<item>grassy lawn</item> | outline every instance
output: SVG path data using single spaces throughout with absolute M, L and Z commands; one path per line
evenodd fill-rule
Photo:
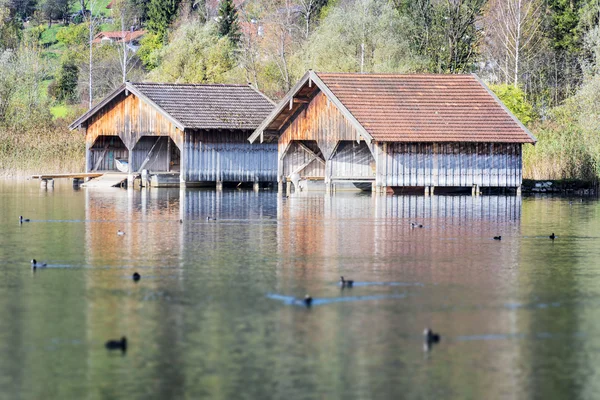
M 51 112 L 53 117 L 53 119 L 64 118 L 68 116 L 69 110 L 68 106 L 64 105 L 57 105 L 51 108 Z
M 110 2 L 112 0 L 90 0 L 95 2 L 94 7 L 94 15 L 100 14 L 104 16 L 110 16 L 110 10 L 105 8 Z M 74 13 L 81 10 L 81 3 L 78 1 L 72 5 L 71 10 Z M 89 9 L 90 8 L 89 4 L 87 4 L 87 8 Z

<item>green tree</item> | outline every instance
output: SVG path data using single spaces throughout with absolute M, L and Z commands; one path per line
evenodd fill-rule
M 158 52 L 159 61 L 156 69 L 151 72 L 149 76 L 152 80 L 164 82 L 195 83 L 219 83 L 229 80 L 230 74 L 236 66 L 234 48 L 232 42 L 226 37 L 222 37 L 218 35 L 216 24 L 210 23 L 203 26 L 194 21 L 179 27 L 174 33 L 171 42 Z M 242 73 L 236 75 L 241 77 Z
M 497 85 L 489 85 L 489 87 L 511 112 L 525 125 L 529 124 L 533 120 L 534 116 L 533 108 L 531 104 L 527 102 L 525 94 L 521 87 L 510 84 L 501 84 Z
M 487 0 L 449 0 L 445 1 L 425 0 L 394 0 L 395 5 L 399 11 L 413 22 L 411 29 L 406 32 L 410 39 L 413 49 L 430 60 L 430 71 L 435 72 L 448 72 L 455 73 L 472 71 L 478 54 L 478 46 L 481 38 L 480 33 L 476 26 L 476 21 L 481 15 L 483 7 Z
M 388 3 L 375 0 L 358 0 L 351 4 L 341 5 L 329 10 L 326 17 L 321 21 L 320 25 L 313 33 L 304 49 L 306 62 L 305 68 L 312 68 L 318 70 L 349 72 L 405 72 L 423 70 L 425 65 L 422 58 L 415 56 L 404 33 L 410 28 L 410 22 L 407 17 L 400 16 Z
M 0 0 L 0 51 L 6 49 L 13 49 L 17 48 L 22 38 L 22 25 L 19 19 L 7 6 L 3 5 L 2 1 Z
M 72 103 L 77 99 L 77 89 L 79 77 L 79 68 L 73 59 L 65 59 L 61 65 L 56 82 L 54 97 L 59 101 L 63 102 Z
M 240 32 L 238 22 L 238 18 L 237 11 L 233 2 L 233 0 L 222 0 L 219 7 L 218 28 L 218 32 L 219 36 L 224 37 L 228 37 L 232 42 L 237 44 L 240 39 Z
M 164 41 L 169 27 L 177 13 L 179 2 L 179 0 L 150 0 L 148 7 L 146 24 L 149 31 L 157 35 L 161 41 Z

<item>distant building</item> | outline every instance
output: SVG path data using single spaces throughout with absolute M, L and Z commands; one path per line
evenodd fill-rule
M 121 43 L 125 42 L 135 52 L 139 46 L 139 41 L 147 32 L 143 30 L 133 30 L 131 31 L 113 31 L 101 32 L 96 35 L 91 43 L 98 44 L 106 44 Z
M 86 135 L 86 172 L 116 171 L 126 164 L 129 173 L 137 173 L 144 169 L 152 173 L 171 172 L 179 174 L 179 182 L 189 185 L 230 182 L 270 183 L 276 181 L 277 165 L 277 144 L 251 145 L 246 139 L 275 107 L 269 99 L 248 85 L 224 85 L 133 83 L 127 82 L 112 93 L 70 125 L 71 129 L 82 128 Z
M 472 187 L 473 193 L 479 193 L 479 188 L 513 188 L 519 190 L 522 182 L 522 145 L 537 142 L 534 137 L 484 84 L 474 75 L 320 73 L 309 71 L 249 138 L 252 143 L 277 143 L 279 148 L 278 181 L 282 183 L 293 182 L 296 190 L 303 190 L 320 182 L 328 189 L 345 186 L 373 189 L 382 192 L 390 188 L 423 190 L 429 194 L 436 188 L 451 189 Z

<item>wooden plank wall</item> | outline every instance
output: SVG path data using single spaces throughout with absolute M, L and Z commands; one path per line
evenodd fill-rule
M 293 172 L 314 158 L 311 154 L 301 147 L 298 141 L 293 141 L 290 145 L 286 154 L 283 160 L 283 175 L 286 177 L 290 177 Z M 325 175 L 325 168 L 324 164 L 315 159 L 299 173 L 301 178 L 315 178 L 319 177 L 323 179 Z M 321 153 L 315 141 L 303 141 L 302 143 L 319 155 Z
M 301 111 L 284 128 L 279 140 L 279 153 L 281 156 L 292 140 L 315 140 L 326 159 L 331 156 L 339 140 L 357 140 L 359 134 L 352 125 L 340 112 L 334 104 L 330 102 L 324 94 L 320 92 L 313 98 L 309 104 L 305 105 Z
M 183 136 L 183 133 L 178 129 L 154 107 L 143 101 L 133 94 L 126 96 L 124 94 L 114 99 L 102 109 L 92 116 L 88 124 L 86 132 L 86 142 L 93 143 L 99 135 L 107 135 L 120 136 L 124 143 L 129 149 L 133 148 L 141 136 L 171 136 L 176 144 L 181 148 Z
M 185 131 L 184 149 L 182 159 L 182 179 L 186 182 L 214 182 L 218 181 L 229 182 L 277 182 L 277 143 L 250 144 L 247 139 L 251 133 L 246 131 Z
M 372 154 L 366 143 L 362 140 L 359 144 L 355 141 L 341 141 L 338 146 L 332 159 L 330 159 L 332 175 L 331 179 L 349 179 L 353 178 L 362 179 L 375 178 L 376 165 Z
M 145 160 L 149 152 L 157 141 L 159 141 L 154 149 L 150 159 L 144 168 L 152 172 L 160 172 L 169 171 L 169 164 L 168 141 L 172 139 L 168 137 L 160 137 L 142 136 L 132 151 L 132 172 L 137 172 Z M 171 145 L 174 146 L 173 142 Z
M 521 185 L 522 179 L 522 163 L 521 144 L 487 143 L 378 143 L 377 159 L 378 167 L 378 185 L 387 186 L 426 186 L 469 187 L 475 184 L 484 187 L 517 187 Z
M 105 146 L 108 145 L 108 148 L 97 170 L 100 171 L 110 171 L 117 170 L 114 163 L 114 159 L 123 159 L 127 160 L 129 151 L 119 137 L 111 136 L 99 136 L 88 152 L 88 161 L 87 165 L 89 165 L 89 172 L 93 169 L 97 162 L 104 152 Z

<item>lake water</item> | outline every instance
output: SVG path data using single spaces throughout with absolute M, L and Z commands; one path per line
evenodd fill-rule
M 176 399 L 365 399 L 494 398 L 592 399 L 600 394 L 600 207 L 595 199 L 521 198 L 510 196 L 372 196 L 368 194 L 313 194 L 282 199 L 273 192 L 152 189 L 148 191 L 73 189 L 69 182 L 58 182 L 54 190 L 41 190 L 36 182 L 0 182 L 0 399 Z M 422 331 L 428 325 L 443 336 L 441 342 L 424 352 Z M 104 342 L 125 335 L 129 339 L 127 353 L 105 350 Z M 342 290 L 337 283 L 341 274 L 356 281 L 355 287 Z M 309 293 L 315 300 L 310 310 L 294 302 Z M 50 264 L 32 273 L 31 258 Z M 130 277 L 135 270 L 143 276 L 137 284 Z M 19 214 L 33 221 L 18 225 Z M 554 242 L 547 237 L 554 231 L 558 237 Z M 425 225 L 412 230 L 412 221 Z

